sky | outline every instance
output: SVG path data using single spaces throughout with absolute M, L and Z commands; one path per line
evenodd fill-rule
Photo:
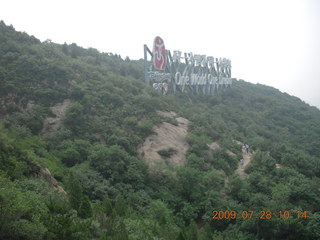
M 102 52 L 109 52 L 133 59 L 143 58 L 143 45 L 147 44 L 151 50 L 155 36 L 160 36 L 164 41 L 166 49 L 205 55 L 209 56 L 230 58 L 232 65 L 232 77 L 250 82 L 263 84 L 277 88 L 281 91 L 298 97 L 307 103 L 320 109 L 320 0 L 198 0 L 194 1 L 178 0 L 86 0 L 57 0 L 53 1 L 43 0 L 0 0 L 0 19 L 8 25 L 12 24 L 15 29 L 33 35 L 42 41 L 49 39 L 57 43 L 74 43 L 85 48 L 92 47 Z

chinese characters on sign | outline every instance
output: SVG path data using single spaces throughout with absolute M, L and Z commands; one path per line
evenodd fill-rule
M 169 91 L 175 92 L 177 91 L 192 93 L 213 94 L 221 87 L 226 87 L 232 85 L 231 70 L 231 61 L 228 59 L 215 58 L 211 56 L 202 55 L 190 53 L 183 53 L 180 51 L 174 50 L 172 56 L 170 51 L 165 49 L 164 41 L 160 37 L 156 37 L 154 41 L 153 51 L 151 52 L 145 44 L 144 47 L 145 75 L 145 80 L 148 85 L 151 81 L 153 87 L 165 94 Z M 152 56 L 152 65 L 147 59 L 148 53 Z

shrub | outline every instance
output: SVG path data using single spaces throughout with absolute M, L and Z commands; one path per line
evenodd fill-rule
M 177 150 L 176 150 L 172 148 L 167 148 L 169 149 L 164 149 L 157 151 L 157 152 L 160 156 L 165 158 L 169 158 L 176 153 L 177 153 Z

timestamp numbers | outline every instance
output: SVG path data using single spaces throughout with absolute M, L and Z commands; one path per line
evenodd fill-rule
M 302 219 L 306 219 L 307 217 L 307 211 L 297 211 L 293 212 L 287 211 L 288 210 L 284 211 L 273 212 L 269 210 L 264 210 L 258 211 L 248 210 L 238 211 L 238 212 L 234 210 L 216 210 L 212 211 L 212 215 L 213 213 L 212 219 L 220 220 L 223 219 L 270 219 L 274 217 L 277 217 L 281 219 L 287 219 L 291 218 Z

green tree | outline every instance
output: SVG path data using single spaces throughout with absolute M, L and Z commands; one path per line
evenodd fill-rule
M 82 195 L 81 204 L 79 208 L 79 212 L 78 213 L 81 218 L 88 218 L 92 217 L 92 210 L 89 198 L 85 195 Z
M 69 51 L 68 46 L 65 42 L 62 46 L 62 52 L 67 55 L 69 54 Z
M 83 105 L 78 102 L 76 102 L 71 105 L 70 105 L 68 109 L 65 117 L 63 122 L 74 134 L 79 135 L 80 135 L 81 132 L 83 132 L 86 124 L 86 119 Z
M 127 233 L 125 225 L 123 221 L 120 221 L 117 231 L 116 235 L 112 238 L 115 240 L 126 240 L 130 239 L 128 237 L 128 233 Z
M 30 190 L 20 189 L 6 179 L 0 176 L 0 239 L 11 239 L 15 240 L 22 239 L 42 239 L 46 233 L 47 229 L 42 220 L 48 213 L 48 209 L 44 203 L 44 200 L 42 196 Z
M 75 165 L 76 163 L 80 162 L 80 156 L 81 156 L 79 152 L 75 149 L 71 147 L 68 148 L 62 152 L 60 156 L 62 161 L 66 166 L 71 167 Z
M 103 203 L 103 208 L 107 216 L 111 216 L 113 209 L 112 204 L 108 196 L 109 195 L 105 195 L 103 199 L 102 205 Z
M 198 240 L 198 230 L 197 225 L 193 220 L 188 227 L 187 235 L 187 239 L 192 240 Z
M 125 200 L 122 195 L 118 195 L 120 196 L 117 196 L 115 203 L 115 207 L 114 208 L 117 215 L 121 216 L 125 216 L 127 215 L 127 211 L 128 207 Z
M 78 211 L 80 207 L 83 194 L 82 192 L 82 188 L 78 180 L 71 174 L 70 178 L 69 176 L 68 184 L 69 200 L 71 208 L 76 209 L 74 210 Z

